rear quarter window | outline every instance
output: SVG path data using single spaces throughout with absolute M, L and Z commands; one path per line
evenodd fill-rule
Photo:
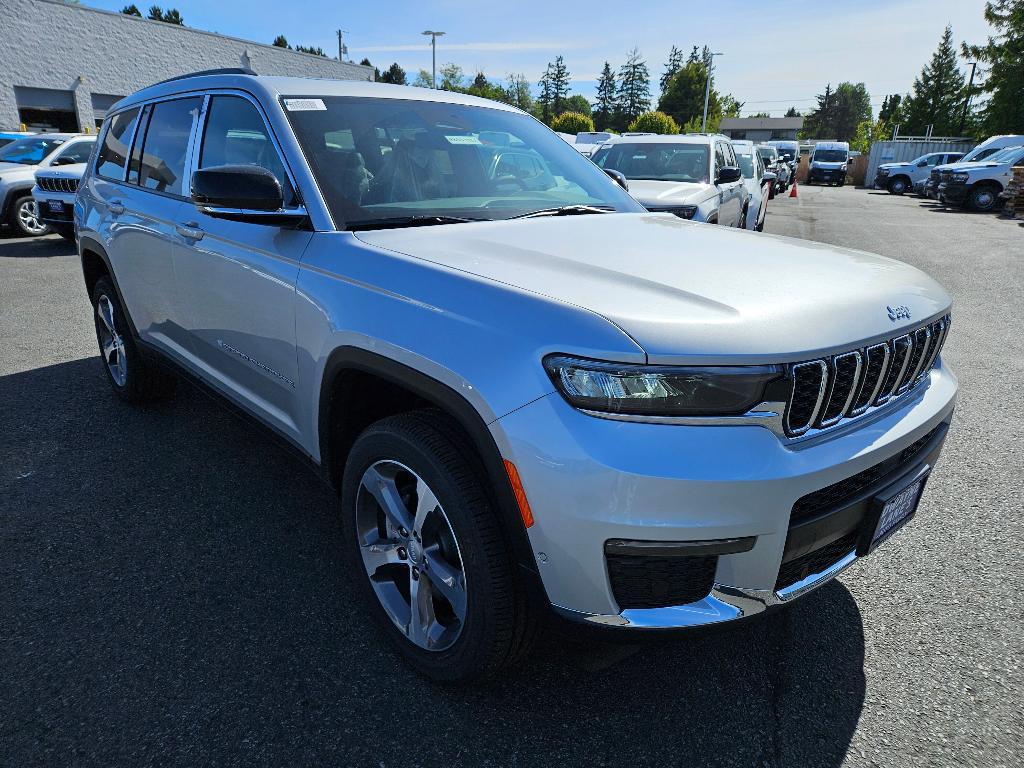
M 104 134 L 104 139 L 97 158 L 96 171 L 97 175 L 108 179 L 120 181 L 124 179 L 124 173 L 131 142 L 140 110 L 137 108 L 117 114 L 111 118 L 108 128 Z

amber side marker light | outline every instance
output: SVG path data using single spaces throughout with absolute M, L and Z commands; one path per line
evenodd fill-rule
M 510 460 L 504 459 L 504 465 L 512 487 L 524 525 L 527 529 L 534 524 L 534 520 L 531 509 L 516 466 Z

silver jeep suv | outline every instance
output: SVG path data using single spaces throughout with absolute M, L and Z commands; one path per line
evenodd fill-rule
M 939 354 L 950 327 L 950 298 L 936 282 L 912 267 L 869 254 L 690 223 L 670 214 L 647 213 L 603 172 L 536 120 L 509 106 L 453 93 L 375 84 L 218 73 L 190 76 L 151 86 L 112 108 L 75 202 L 76 232 L 104 367 L 115 394 L 131 403 L 169 395 L 179 374 L 217 393 L 294 446 L 338 492 L 351 569 L 372 613 L 415 668 L 437 680 L 468 682 L 494 673 L 523 655 L 541 619 L 558 618 L 624 635 L 726 622 L 782 605 L 822 584 L 883 542 L 912 517 L 949 428 L 957 384 Z

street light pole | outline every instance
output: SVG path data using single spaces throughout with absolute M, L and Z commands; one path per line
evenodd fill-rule
M 442 36 L 446 33 L 442 31 L 431 31 L 429 30 L 422 32 L 422 35 L 431 37 L 432 53 L 432 88 L 436 90 L 436 38 Z
M 706 86 L 702 126 L 702 133 L 706 132 L 706 127 L 709 103 L 711 74 L 713 67 L 713 57 L 723 55 L 723 53 L 715 52 L 709 54 Z

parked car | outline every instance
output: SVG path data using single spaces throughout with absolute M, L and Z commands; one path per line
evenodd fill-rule
M 1001 150 L 979 162 L 959 164 L 948 170 L 942 171 L 938 190 L 939 200 L 947 205 L 962 206 L 977 212 L 987 212 L 997 209 L 1002 203 L 1001 194 L 1012 178 L 1012 167 L 1024 163 L 1024 145 Z
M 771 140 L 763 143 L 776 148 L 781 158 L 788 165 L 790 172 L 790 181 L 795 180 L 800 156 L 800 151 L 799 142 L 795 140 Z
M 0 132 L 0 148 L 16 140 L 30 136 L 35 134 L 29 132 Z
M 623 637 L 730 621 L 789 604 L 869 554 L 911 518 L 950 427 L 957 384 L 940 353 L 949 330 L 950 297 L 937 283 L 909 264 L 827 245 L 713 228 L 646 211 L 598 168 L 530 116 L 512 107 L 462 94 L 373 83 L 201 73 L 152 86 L 112 105 L 75 201 L 78 245 L 104 372 L 115 395 L 130 404 L 168 396 L 174 385 L 168 366 L 226 399 L 294 447 L 340 494 L 339 519 L 351 578 L 385 634 L 414 667 L 435 680 L 465 682 L 493 674 L 523 658 L 544 615 Z M 482 133 L 507 133 L 553 171 L 550 187 L 529 189 L 487 171 L 495 149 L 478 140 Z M 707 169 L 734 168 L 732 147 L 719 137 L 668 144 Z M 634 156 L 663 151 L 663 143 L 634 141 L 612 146 Z M 104 429 L 111 440 L 132 421 L 110 415 Z
M 73 209 L 78 187 L 87 165 L 83 162 L 69 165 L 57 165 L 37 170 L 35 174 L 35 185 L 31 191 L 36 206 L 37 218 L 51 231 L 70 241 L 74 239 L 74 230 Z
M 807 184 L 824 183 L 840 186 L 844 185 L 847 172 L 850 161 L 850 151 L 848 142 L 818 142 L 814 147 L 811 158 Z
M 574 143 L 577 150 L 581 152 L 584 156 L 591 157 L 596 150 L 604 143 L 612 139 L 616 135 L 609 132 L 600 131 L 602 132 L 580 132 L 576 134 Z
M 742 228 L 749 202 L 745 184 L 729 139 L 721 135 L 694 134 L 688 135 L 661 135 L 649 134 L 618 137 L 604 144 L 591 158 L 600 168 L 621 174 L 628 180 L 630 193 L 650 211 L 670 212 L 684 219 Z
M 885 163 L 878 166 L 874 182 L 875 188 L 888 190 L 891 194 L 900 195 L 913 188 L 919 181 L 924 182 L 933 168 L 937 166 L 960 161 L 966 153 L 958 152 L 938 152 L 923 155 L 909 162 Z
M 23 236 L 33 236 L 45 234 L 47 230 L 46 224 L 40 220 L 32 192 L 35 181 L 34 174 L 38 169 L 84 162 L 95 144 L 96 137 L 78 134 L 47 133 L 22 138 L 0 148 L 0 221 L 5 223 Z
M 759 152 L 751 140 L 733 140 L 732 143 L 750 198 L 744 224 L 746 228 L 758 231 L 763 231 L 769 198 L 773 196 L 772 192 L 775 179 L 774 173 L 767 171 Z
M 775 175 L 774 188 L 775 193 L 780 193 L 785 191 L 788 187 L 791 176 L 788 164 L 783 159 L 776 147 L 770 145 L 760 144 L 756 147 L 767 170 Z
M 1001 150 L 1013 146 L 1024 145 L 1024 135 L 998 135 L 989 138 L 978 145 L 957 162 L 939 166 L 933 168 L 923 189 L 925 196 L 929 198 L 938 199 L 938 188 L 943 171 L 956 171 L 958 165 L 981 161 Z

